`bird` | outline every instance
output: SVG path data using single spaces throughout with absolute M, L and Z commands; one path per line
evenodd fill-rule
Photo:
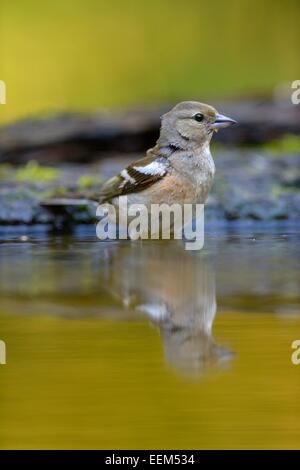
M 171 204 L 188 204 L 205 203 L 213 182 L 215 171 L 215 166 L 210 150 L 210 143 L 213 133 L 221 129 L 235 124 L 236 120 L 220 114 L 210 105 L 194 101 L 185 101 L 179 103 L 168 112 L 162 116 L 160 134 L 155 146 L 147 151 L 145 157 L 134 162 L 121 171 L 118 175 L 111 178 L 101 188 L 99 198 L 100 203 L 108 202 L 114 205 L 125 195 L 128 199 L 128 204 L 143 204 L 148 207 L 152 204 L 166 203 Z
M 161 124 L 159 137 L 154 147 L 149 149 L 144 157 L 135 161 L 104 183 L 98 193 L 86 199 L 57 199 L 45 201 L 44 205 L 52 208 L 58 205 L 80 205 L 91 202 L 95 204 L 110 203 L 113 207 L 120 208 L 125 197 L 127 206 L 133 204 L 142 205 L 151 210 L 151 204 L 204 204 L 212 186 L 215 173 L 215 165 L 210 150 L 210 142 L 214 133 L 221 129 L 237 124 L 235 120 L 218 112 L 215 108 L 207 104 L 195 101 L 184 101 L 179 103 L 161 117 Z

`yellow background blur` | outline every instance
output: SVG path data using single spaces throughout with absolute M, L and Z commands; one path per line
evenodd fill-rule
M 106 106 L 125 106 L 131 104 L 181 99 L 199 99 L 209 96 L 220 97 L 235 96 L 242 93 L 271 91 L 276 84 L 300 78 L 300 31 L 299 24 L 300 4 L 298 0 L 231 0 L 210 2 L 206 0 L 50 0 L 41 1 L 33 0 L 0 0 L 0 79 L 7 83 L 7 104 L 0 107 L 0 123 L 40 112 L 62 110 L 89 110 Z

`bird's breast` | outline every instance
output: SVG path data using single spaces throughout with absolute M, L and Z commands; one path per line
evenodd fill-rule
M 208 148 L 207 148 L 198 153 L 187 155 L 181 161 L 173 162 L 173 167 L 176 173 L 180 176 L 185 179 L 186 183 L 185 182 L 187 197 L 187 202 L 194 203 L 204 203 L 211 188 L 213 182 L 215 171 L 215 167 L 213 159 Z

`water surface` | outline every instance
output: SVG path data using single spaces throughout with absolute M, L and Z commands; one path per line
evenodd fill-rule
M 98 242 L 92 228 L 82 228 L 74 235 L 47 234 L 39 230 L 28 232 L 25 239 L 16 228 L 2 232 L 0 239 L 0 337 L 7 345 L 7 365 L 0 365 L 0 448 L 300 448 L 300 367 L 291 363 L 291 342 L 300 338 L 299 292 L 299 232 L 295 228 L 279 227 L 268 230 L 250 228 L 242 230 L 208 230 L 204 251 L 187 253 L 180 242 Z

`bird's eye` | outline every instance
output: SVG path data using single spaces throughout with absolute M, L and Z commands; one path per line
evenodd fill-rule
M 203 121 L 204 117 L 202 113 L 198 113 L 194 115 L 194 119 L 198 122 L 199 122 Z

